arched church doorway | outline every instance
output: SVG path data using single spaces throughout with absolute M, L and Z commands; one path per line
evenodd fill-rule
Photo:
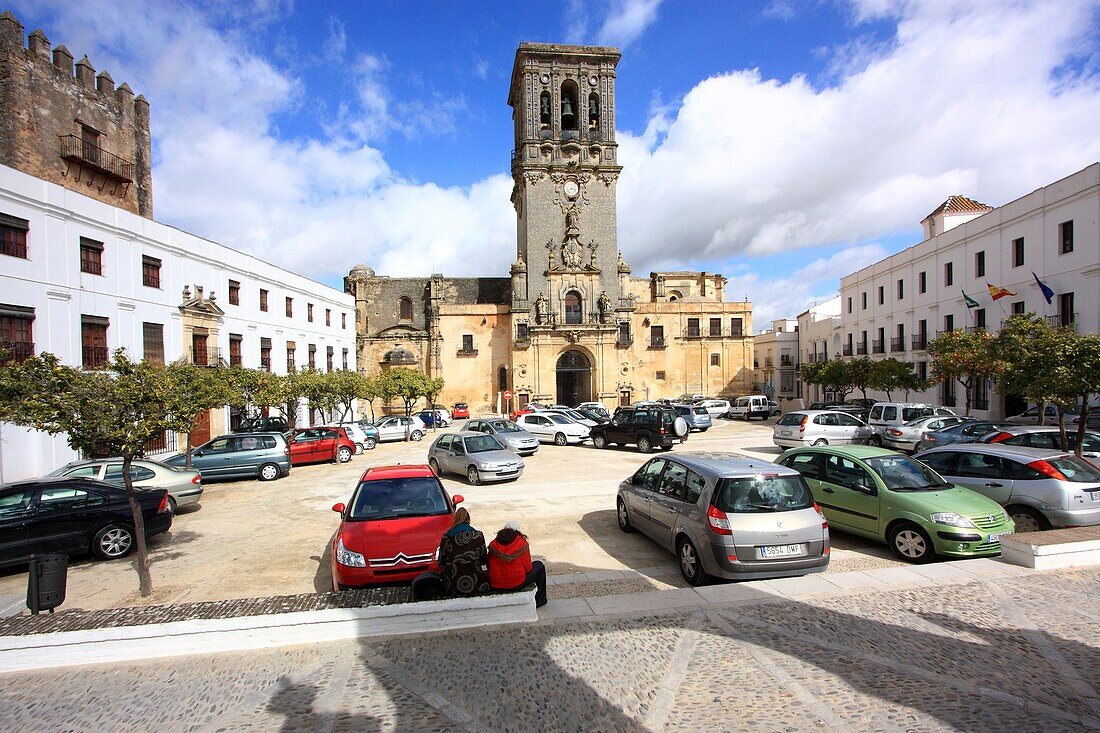
M 591 369 L 591 364 L 588 358 L 583 352 L 576 350 L 569 350 L 562 353 L 558 359 L 556 369 L 557 403 L 572 406 L 592 400 L 591 390 L 592 386 Z

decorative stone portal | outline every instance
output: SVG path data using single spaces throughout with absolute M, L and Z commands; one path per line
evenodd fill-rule
M 567 350 L 561 354 L 557 361 L 556 370 L 557 403 L 575 407 L 580 403 L 592 400 L 592 387 L 591 364 L 587 356 L 579 350 Z

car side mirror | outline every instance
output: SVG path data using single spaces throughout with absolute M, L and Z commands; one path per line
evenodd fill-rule
M 464 501 L 464 497 L 461 495 L 457 494 L 452 497 L 453 504 L 457 505 Z
M 332 506 L 333 511 L 341 514 L 345 511 L 346 507 L 344 503 L 337 503 Z
M 855 490 L 870 495 L 875 493 L 874 487 L 863 483 L 856 483 L 854 486 Z

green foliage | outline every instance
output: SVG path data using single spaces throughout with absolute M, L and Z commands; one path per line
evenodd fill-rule
M 382 374 L 378 382 L 378 391 L 381 398 L 387 401 L 394 398 L 399 398 L 403 400 L 406 416 L 411 415 L 412 408 L 419 399 L 428 395 L 432 381 L 422 372 L 404 367 L 396 367 Z
M 868 357 L 864 356 L 845 361 L 848 376 L 848 380 L 854 389 L 859 389 L 862 393 L 864 399 L 868 399 L 867 391 L 873 378 L 875 363 Z
M 942 333 L 928 343 L 927 350 L 932 358 L 932 369 L 937 381 L 950 379 L 958 381 L 965 388 L 965 414 L 969 416 L 971 409 L 971 389 L 979 380 L 998 379 L 1003 369 L 1003 364 L 998 358 L 993 346 L 994 338 L 991 334 L 983 330 L 968 332 L 962 329 L 956 329 Z
M 802 380 L 810 384 L 817 384 L 823 386 L 826 390 L 839 393 L 842 399 L 848 396 L 854 389 L 847 362 L 837 359 L 806 363 L 802 368 L 801 375 Z
M 893 400 L 892 392 L 918 390 L 926 388 L 928 383 L 920 379 L 913 369 L 913 365 L 892 357 L 882 360 L 873 362 L 866 385 L 872 389 L 886 392 L 888 400 Z
M 201 367 L 182 359 L 167 365 L 165 373 L 168 384 L 166 392 L 166 407 L 170 429 L 187 434 L 186 465 L 190 468 L 192 448 L 191 434 L 196 418 L 205 411 L 236 403 L 242 399 L 236 388 L 237 383 L 226 370 Z

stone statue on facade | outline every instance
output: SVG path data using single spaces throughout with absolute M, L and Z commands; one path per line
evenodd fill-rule
M 568 269 L 581 269 L 583 262 L 583 248 L 578 240 L 580 232 L 578 225 L 579 214 L 575 205 L 565 211 L 566 226 L 565 237 L 563 241 L 561 257 L 563 266 Z
M 548 307 L 548 300 L 544 293 L 540 292 L 535 302 L 535 308 L 536 324 L 543 324 L 546 318 Z
M 597 306 L 599 314 L 599 319 L 601 324 L 607 323 L 610 311 L 612 306 L 610 299 L 605 290 L 601 292 L 597 300 Z

